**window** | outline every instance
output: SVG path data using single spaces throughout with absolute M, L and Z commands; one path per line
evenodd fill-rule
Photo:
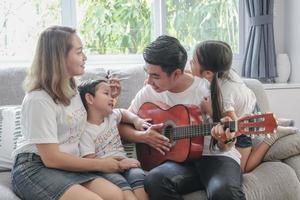
M 78 32 L 84 43 L 86 53 L 89 57 L 88 61 L 95 63 L 112 63 L 116 62 L 121 63 L 143 62 L 141 54 L 145 46 L 158 36 L 163 34 L 167 34 L 178 38 L 190 54 L 198 42 L 209 39 L 224 40 L 230 44 L 235 54 L 239 54 L 243 49 L 243 45 L 239 42 L 242 38 L 243 32 L 243 27 L 239 26 L 243 12 L 238 8 L 241 8 L 242 0 L 76 0 L 13 0 L 2 0 L 0 4 L 0 9 L 5 11 L 0 14 L 0 23 L 1 27 L 0 34 L 0 45 L 4 47 L 0 51 L 0 63 L 5 56 L 14 56 L 14 60 L 25 57 L 31 61 L 39 33 L 45 28 L 54 24 L 61 24 L 76 27 Z
M 0 0 L 0 11 L 1 9 L 0 18 L 0 58 L 7 58 L 11 57 L 20 58 L 24 58 L 33 57 L 34 51 L 39 33 L 47 27 L 54 24 L 61 24 L 61 14 L 60 5 L 59 1 L 55 0 L 40 1 L 36 0 Z
M 151 22 L 150 18 L 151 14 L 151 8 L 150 10 L 151 2 L 148 0 L 134 0 L 130 1 L 126 0 L 117 0 L 113 1 L 109 0 L 96 1 L 90 0 L 80 0 L 77 11 L 78 11 L 78 22 L 77 27 L 85 44 L 85 48 L 89 51 L 90 54 L 134 54 L 141 53 L 146 44 L 150 43 L 151 27 Z
M 182 42 L 188 51 L 192 49 L 195 44 L 205 40 L 221 40 L 229 43 L 235 53 L 239 53 L 239 48 L 238 44 L 239 40 L 239 16 L 238 12 L 239 4 L 238 0 L 174 0 L 166 0 L 166 14 L 167 28 L 166 30 L 167 34 L 174 36 Z

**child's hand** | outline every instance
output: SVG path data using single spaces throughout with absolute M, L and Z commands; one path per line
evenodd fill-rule
M 139 118 L 136 120 L 134 120 L 134 124 L 133 122 L 135 128 L 138 130 L 142 130 L 141 131 L 148 129 L 151 125 L 151 123 L 148 123 L 152 120 L 150 119 L 145 119 Z
M 212 106 L 210 97 L 204 97 L 203 100 L 200 105 L 201 113 L 208 114 L 211 118 L 213 113 L 212 109 Z
M 131 158 L 125 158 L 119 162 L 119 165 L 122 170 L 127 170 L 131 168 L 135 168 L 140 167 L 140 162 L 138 160 Z
M 110 86 L 111 90 L 111 94 L 112 98 L 115 98 L 119 96 L 121 92 L 121 87 L 120 80 L 116 77 L 112 77 L 108 79 L 108 83 Z

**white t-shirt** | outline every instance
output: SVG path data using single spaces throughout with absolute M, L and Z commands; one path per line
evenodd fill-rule
M 225 112 L 232 111 L 234 111 L 238 117 L 241 117 L 252 113 L 255 107 L 256 103 L 256 99 L 255 95 L 252 90 L 248 88 L 242 80 L 235 72 L 231 70 L 229 74 L 229 76 L 230 80 L 226 79 L 220 79 L 220 85 L 223 101 L 224 108 Z
M 96 158 L 102 158 L 112 156 L 117 156 L 126 157 L 126 153 L 125 153 L 117 127 L 119 122 L 121 121 L 122 115 L 119 109 L 114 109 L 112 114 L 105 118 L 104 117 L 104 122 L 99 125 L 92 124 L 87 122 L 86 130 L 80 139 L 80 151 L 82 157 L 89 154 L 96 154 Z
M 203 79 L 198 77 L 194 77 L 194 80 L 191 86 L 184 91 L 179 93 L 174 93 L 167 91 L 162 92 L 158 93 L 149 85 L 144 86 L 137 94 L 130 104 L 129 110 L 135 113 L 137 113 L 142 104 L 146 102 L 159 102 L 157 101 L 163 102 L 170 106 L 174 106 L 178 104 L 190 104 L 194 105 L 199 106 L 202 101 L 204 97 L 210 96 L 209 83 L 206 79 Z M 234 147 L 230 150 L 225 152 L 219 151 L 218 149 L 214 150 L 214 149 L 210 150 L 209 145 L 210 147 L 211 136 L 204 136 L 204 147 L 202 155 L 212 156 L 213 155 L 223 156 L 227 156 L 232 158 L 240 164 L 240 159 L 241 155 Z
M 16 155 L 25 152 L 39 154 L 35 144 L 55 143 L 60 145 L 59 146 L 60 151 L 79 156 L 79 140 L 85 128 L 87 116 L 86 111 L 83 105 L 79 94 L 76 94 L 71 100 L 70 105 L 66 106 L 60 103 L 56 104 L 50 96 L 44 90 L 34 91 L 27 93 L 22 103 L 21 118 L 21 129 L 23 137 L 21 137 L 17 144 L 17 148 L 12 155 Z

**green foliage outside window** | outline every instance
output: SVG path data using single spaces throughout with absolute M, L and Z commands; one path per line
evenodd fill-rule
M 142 52 L 144 46 L 150 42 L 151 31 L 150 16 L 150 2 L 146 0 L 80 0 L 80 6 L 86 6 L 86 10 L 85 17 L 80 27 L 80 32 L 87 48 L 91 53 L 106 54 L 112 54 L 125 53 L 134 54 Z
M 230 44 L 234 52 L 238 52 L 239 30 L 239 16 L 238 12 L 239 0 L 167 0 L 167 28 L 168 34 L 178 38 L 188 50 L 193 47 L 197 43 L 204 40 L 221 40 Z
M 132 54 L 141 53 L 146 45 L 150 42 L 153 37 L 151 37 L 154 22 L 151 22 L 151 0 L 79 0 L 79 6 L 85 8 L 85 15 L 82 21 L 77 23 L 80 23 L 79 31 L 85 44 L 86 49 L 93 54 Z M 183 43 L 187 50 L 191 50 L 195 44 L 201 41 L 211 39 L 222 40 L 230 44 L 234 52 L 238 52 L 239 48 L 238 44 L 239 38 L 239 28 L 238 24 L 239 20 L 238 10 L 239 0 L 166 0 L 167 20 L 166 34 L 176 37 Z

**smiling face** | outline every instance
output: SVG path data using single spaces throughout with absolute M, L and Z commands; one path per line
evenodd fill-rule
M 175 72 L 169 75 L 161 69 L 161 67 L 157 65 L 147 64 L 146 65 L 144 68 L 145 72 L 148 74 L 147 83 L 148 84 L 158 93 L 166 91 L 171 91 L 175 84 Z
M 72 47 L 68 53 L 66 59 L 66 68 L 69 75 L 71 77 L 79 75 L 82 75 L 84 72 L 84 68 L 85 62 L 87 58 L 85 54 L 83 53 L 82 44 L 82 43 L 79 37 L 75 34 L 72 37 L 72 39 L 71 43 Z
M 109 85 L 105 82 L 101 82 L 96 86 L 96 90 L 95 95 L 96 96 L 92 97 L 92 103 L 93 109 L 97 110 L 100 113 L 105 117 L 112 113 L 113 107 L 113 99 L 111 96 L 111 90 Z

